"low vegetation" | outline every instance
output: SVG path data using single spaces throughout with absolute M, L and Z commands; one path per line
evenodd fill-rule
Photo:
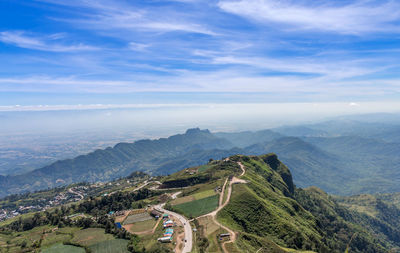
M 156 221 L 148 215 L 145 209 L 148 205 L 169 202 L 165 207 L 181 213 L 190 218 L 198 217 L 216 210 L 220 193 L 226 198 L 227 192 L 221 192 L 224 182 L 240 175 L 242 171 L 237 162 L 243 163 L 247 172 L 240 178 L 246 181 L 239 184 L 233 184 L 232 193 L 229 203 L 217 214 L 218 221 L 227 227 L 237 232 L 236 242 L 224 244 L 229 252 L 271 252 L 275 253 L 288 252 L 297 252 L 342 253 L 346 251 L 358 253 L 380 253 L 397 250 L 400 245 L 400 212 L 397 206 L 378 196 L 367 195 L 348 197 L 332 197 L 316 187 L 303 189 L 294 187 L 290 170 L 273 154 L 258 156 L 233 156 L 228 159 L 219 161 L 210 160 L 206 165 L 183 170 L 163 178 L 158 178 L 165 187 L 183 187 L 178 199 L 172 201 L 168 199 L 173 190 L 150 190 L 150 185 L 134 192 L 122 189 L 106 196 L 93 196 L 74 204 L 63 205 L 43 212 L 31 213 L 2 223 L 0 227 L 0 247 L 8 252 L 97 252 L 101 253 L 116 252 L 172 252 L 175 244 L 160 244 L 156 239 L 164 234 L 161 221 L 154 229 Z M 222 252 L 220 234 L 227 232 L 214 222 L 211 216 L 203 217 L 193 220 L 193 225 L 197 230 L 194 234 L 194 252 Z M 121 222 L 129 218 L 127 228 L 116 228 L 114 217 L 110 215 L 110 211 L 122 211 L 129 217 L 119 216 Z M 144 220 L 140 213 L 146 215 Z
M 176 211 L 181 213 L 188 217 L 197 217 L 201 215 L 206 214 L 213 211 L 214 210 L 218 207 L 218 197 L 217 195 L 213 195 L 208 197 L 197 200 L 192 201 L 173 206 L 173 210 L 177 210 Z

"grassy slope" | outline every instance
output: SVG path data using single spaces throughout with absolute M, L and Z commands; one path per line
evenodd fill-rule
M 357 215 L 347 221 L 339 215 L 348 216 L 348 211 L 337 209 L 326 209 L 324 205 L 337 207 L 333 201 L 320 195 L 314 195 L 313 203 L 297 202 L 298 190 L 291 187 L 290 183 L 291 179 L 289 170 L 278 161 L 275 155 L 267 155 L 265 156 L 248 158 L 244 157 L 239 158 L 247 169 L 244 177 L 249 183 L 245 185 L 234 185 L 234 190 L 229 204 L 218 213 L 218 220 L 240 233 L 236 245 L 242 250 L 258 251 L 261 247 L 261 252 L 283 252 L 279 246 L 301 250 L 310 250 L 318 252 L 343 252 L 351 236 L 355 231 L 359 233 L 352 245 L 351 252 L 384 252 L 381 241 L 374 238 L 362 228 L 350 222 L 361 216 Z M 303 201 L 303 197 L 310 198 L 310 192 L 302 191 L 303 195 L 298 198 Z M 324 228 L 321 224 L 326 220 L 330 220 L 333 224 Z M 320 212 L 310 212 L 310 210 L 324 210 Z

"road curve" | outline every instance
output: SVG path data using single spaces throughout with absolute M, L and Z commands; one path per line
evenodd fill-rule
M 71 189 L 73 188 L 69 188 L 68 191 L 73 194 L 78 195 L 81 199 L 82 201 L 84 198 L 84 196 L 80 193 L 73 190 Z
M 165 203 L 157 205 L 156 204 L 155 209 L 156 209 L 163 212 L 175 217 L 183 224 L 184 228 L 184 239 L 185 241 L 182 253 L 188 253 L 192 251 L 193 244 L 193 240 L 192 229 L 189 220 L 187 219 L 183 216 L 177 213 L 167 210 L 163 208 L 165 204 Z

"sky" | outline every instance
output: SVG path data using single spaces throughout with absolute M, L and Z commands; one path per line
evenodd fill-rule
M 339 0 L 335 1 L 307 0 L 153 0 L 146 1 L 70 0 L 66 1 L 50 0 L 1 0 L 0 5 L 0 110 L 20 110 L 20 106 L 42 108 L 62 105 L 70 109 L 78 106 L 111 105 L 163 104 L 252 103 L 328 103 L 343 102 L 348 104 L 378 102 L 382 104 L 400 100 L 400 0 Z

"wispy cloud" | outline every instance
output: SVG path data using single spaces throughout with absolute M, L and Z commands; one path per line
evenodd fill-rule
M 290 0 L 235 0 L 201 1 L 195 0 L 145 1 L 79 0 L 60 1 L 54 0 L 35 0 L 41 23 L 26 27 L 24 31 L 15 31 L 11 25 L 0 33 L 0 47 L 8 49 L 5 44 L 41 51 L 14 49 L 0 55 L 0 91 L 13 92 L 98 93 L 107 94 L 138 92 L 203 92 L 248 94 L 250 92 L 273 93 L 277 99 L 289 95 L 293 100 L 314 97 L 318 99 L 331 97 L 370 96 L 374 94 L 387 94 L 391 97 L 399 96 L 399 49 L 398 44 L 400 16 L 399 1 L 355 0 L 332 1 Z M 37 28 L 44 23 L 51 27 L 45 32 Z M 94 51 L 100 48 L 108 50 Z M 63 52 L 80 52 L 68 54 Z
M 43 0 L 43 1 L 57 5 L 63 5 L 75 7 L 82 7 L 90 10 L 90 13 L 83 13 L 80 18 L 73 18 L 65 19 L 53 18 L 56 20 L 62 20 L 68 22 L 77 23 L 85 26 L 94 27 L 101 30 L 117 29 L 134 30 L 140 29 L 141 31 L 154 32 L 179 32 L 196 33 L 210 35 L 217 35 L 217 33 L 213 31 L 203 23 L 196 23 L 186 15 L 183 13 L 171 11 L 170 9 L 148 9 L 130 5 L 120 2 L 103 0 L 99 1 L 86 1 L 82 0 L 64 1 Z
M 83 51 L 87 51 L 98 50 L 99 48 L 83 44 L 71 45 L 67 45 L 54 42 L 53 41 L 65 36 L 61 34 L 52 34 L 48 36 L 41 37 L 28 35 L 26 32 L 20 31 L 4 31 L 0 33 L 0 40 L 1 42 L 23 48 L 43 51 L 58 52 L 66 52 Z
M 146 44 L 133 42 L 129 42 L 129 49 L 135 51 L 143 51 L 147 49 L 147 48 L 151 46 L 152 45 Z
M 398 21 L 400 21 L 400 2 L 384 0 L 380 1 L 366 1 L 358 0 L 341 4 L 334 1 L 329 2 L 303 1 L 297 1 L 291 0 L 285 1 L 263 0 L 221 0 L 218 5 L 224 11 L 238 15 L 267 24 L 276 23 L 284 24 L 296 29 L 326 31 L 347 34 L 357 34 L 375 32 L 400 32 Z

